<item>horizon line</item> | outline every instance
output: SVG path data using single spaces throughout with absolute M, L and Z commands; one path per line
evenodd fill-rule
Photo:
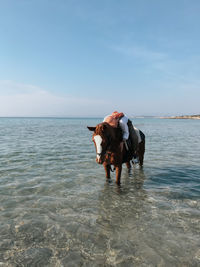
M 0 118 L 48 118 L 57 119 L 55 118 L 62 119 L 79 119 L 83 118 L 94 119 L 104 118 L 106 116 L 0 116 Z M 153 115 L 140 115 L 136 116 L 129 116 L 129 118 L 157 118 L 171 116 L 173 115 L 168 115 L 164 116 L 160 115 L 161 116 Z

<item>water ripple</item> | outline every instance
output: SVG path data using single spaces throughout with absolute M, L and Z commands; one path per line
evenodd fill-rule
M 146 134 L 147 141 L 144 170 L 134 167 L 130 173 L 123 167 L 121 186 L 116 186 L 113 173 L 111 180 L 106 181 L 103 167 L 96 164 L 95 159 L 95 151 L 87 125 L 96 125 L 100 120 L 91 119 L 0 119 L 0 142 L 1 146 L 0 159 L 0 265 L 5 266 L 177 266 L 198 266 L 200 262 L 200 200 L 200 171 L 199 152 L 200 142 L 198 137 L 200 128 L 199 122 L 191 121 L 188 128 L 188 122 L 183 121 L 146 119 L 135 120 L 135 125 L 140 127 Z

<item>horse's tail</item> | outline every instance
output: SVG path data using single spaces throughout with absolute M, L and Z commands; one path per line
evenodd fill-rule
M 145 135 L 140 129 L 139 131 L 141 138 L 141 140 L 145 142 Z
M 142 142 L 141 140 L 141 143 L 139 145 L 139 149 L 140 151 L 139 152 L 141 156 L 140 157 L 140 161 L 142 166 L 143 164 L 143 159 L 145 151 L 145 134 L 140 130 L 139 130 Z

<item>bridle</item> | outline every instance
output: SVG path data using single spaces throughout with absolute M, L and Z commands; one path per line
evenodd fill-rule
M 103 151 L 100 153 L 96 153 L 96 155 L 98 155 L 100 157 L 110 154 L 109 153 L 108 151 L 111 146 L 111 137 L 108 135 L 104 136 L 104 138 L 101 139 L 105 139 L 105 137 L 107 138 L 106 139 L 107 143 L 105 148 L 101 150 Z
M 100 153 L 96 153 L 96 155 L 102 158 L 103 156 L 104 158 L 103 162 L 105 161 L 105 157 L 107 157 L 108 161 L 110 162 L 111 153 L 112 139 L 111 135 L 105 134 L 106 135 L 101 136 L 103 135 L 100 135 L 103 140 L 107 140 L 105 141 L 106 143 L 106 145 L 104 149 L 102 147 L 102 152 Z M 114 172 L 115 168 L 112 168 L 111 164 L 108 163 L 107 165 L 109 166 L 110 170 L 110 171 Z

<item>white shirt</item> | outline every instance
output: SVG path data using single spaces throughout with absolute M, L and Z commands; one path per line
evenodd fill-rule
M 128 123 L 128 119 L 125 115 L 119 120 L 119 124 L 122 130 L 123 136 L 123 140 L 128 140 L 129 135 L 129 131 L 127 123 Z

